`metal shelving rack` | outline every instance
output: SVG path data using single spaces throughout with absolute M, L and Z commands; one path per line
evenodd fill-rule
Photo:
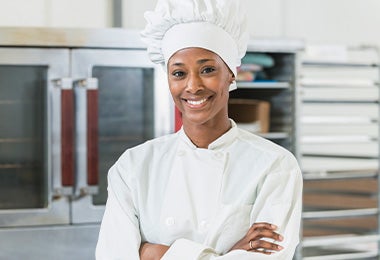
M 298 121 L 298 117 L 296 114 L 299 101 L 298 85 L 299 55 L 304 46 L 304 42 L 292 39 L 255 39 L 250 41 L 247 52 L 249 54 L 265 54 L 271 56 L 274 61 L 274 67 L 266 68 L 264 70 L 268 77 L 268 81 L 250 81 L 252 82 L 240 81 L 237 82 L 237 90 L 230 92 L 230 98 L 263 100 L 270 103 L 270 123 L 269 132 L 265 133 L 255 133 L 274 142 L 284 147 L 292 152 L 298 158 L 298 141 L 297 137 Z
M 347 47 L 341 49 L 340 55 L 335 57 L 319 55 L 314 48 L 314 56 L 310 59 L 307 50 L 302 54 L 301 84 L 301 137 L 300 141 L 301 165 L 304 176 L 304 205 L 303 222 L 302 259 L 312 260 L 345 259 L 379 259 L 379 241 L 380 237 L 379 220 L 379 110 L 380 59 L 379 51 L 376 47 L 364 46 L 352 48 Z

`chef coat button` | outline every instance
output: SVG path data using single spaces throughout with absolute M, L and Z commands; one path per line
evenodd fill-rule
M 184 156 L 185 155 L 185 151 L 181 150 L 179 151 L 178 152 L 178 156 Z
M 216 158 L 219 159 L 223 157 L 223 153 L 219 152 L 218 151 L 215 155 Z
M 171 226 L 175 224 L 175 219 L 173 217 L 170 217 L 166 218 L 166 224 L 167 226 Z

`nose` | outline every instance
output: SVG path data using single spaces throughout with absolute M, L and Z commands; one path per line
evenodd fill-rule
M 186 91 L 190 93 L 196 93 L 204 88 L 202 80 L 200 76 L 196 73 L 190 73 L 188 77 L 188 79 L 186 83 Z

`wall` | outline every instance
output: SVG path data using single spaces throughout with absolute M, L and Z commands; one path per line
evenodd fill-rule
M 25 26 L 42 27 L 46 26 L 59 27 L 86 27 L 103 28 L 111 25 L 110 18 L 110 0 L 0 0 L 0 26 Z
M 145 0 L 141 1 L 131 0 L 123 0 L 123 27 L 127 28 L 136 29 L 141 29 L 143 28 L 145 24 L 145 20 L 143 16 L 145 11 L 149 10 L 153 10 L 157 1 L 158 0 Z
M 271 0 L 245 0 L 247 6 L 251 35 L 255 37 L 288 37 L 304 39 L 311 44 L 344 44 L 355 45 L 365 43 L 371 43 L 380 45 L 380 35 L 379 31 L 380 21 L 380 0 Z M 129 28 L 139 29 L 143 28 L 144 24 L 143 14 L 145 10 L 149 10 L 154 8 L 155 0 L 136 1 L 134 0 L 124 0 L 124 27 Z
M 331 43 L 355 45 L 366 43 L 375 43 L 380 45 L 380 35 L 379 31 L 380 21 L 380 0 L 290 0 L 286 0 L 288 3 L 283 11 L 286 13 L 286 24 L 284 34 L 291 37 L 301 37 L 312 43 Z
M 249 11 L 248 19 L 250 24 L 253 24 L 250 28 L 253 35 L 277 36 L 281 35 L 283 23 L 281 22 L 282 18 L 282 2 L 285 0 L 245 0 L 248 6 L 247 10 Z M 157 0 L 146 0 L 142 1 L 128 0 L 123 0 L 123 10 L 124 20 L 123 25 L 125 28 L 140 29 L 144 28 L 145 24 L 145 20 L 143 16 L 145 11 L 154 9 Z
M 246 0 L 248 18 L 250 25 L 251 35 L 257 37 L 289 37 L 305 39 L 309 43 L 351 44 L 374 43 L 380 45 L 380 34 L 378 28 L 380 24 L 380 0 L 374 0 L 255 0 Z M 111 16 L 112 0 L 0 0 L 0 26 L 42 26 L 65 27 L 98 27 L 102 28 L 111 26 Z M 154 8 L 156 0 L 123 0 L 123 28 L 142 29 L 145 23 L 143 13 Z

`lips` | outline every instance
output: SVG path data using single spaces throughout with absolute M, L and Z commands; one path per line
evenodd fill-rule
M 191 105 L 196 106 L 197 106 L 201 105 L 207 101 L 209 99 L 207 98 L 202 98 L 204 99 L 196 100 L 187 100 L 185 101 Z

